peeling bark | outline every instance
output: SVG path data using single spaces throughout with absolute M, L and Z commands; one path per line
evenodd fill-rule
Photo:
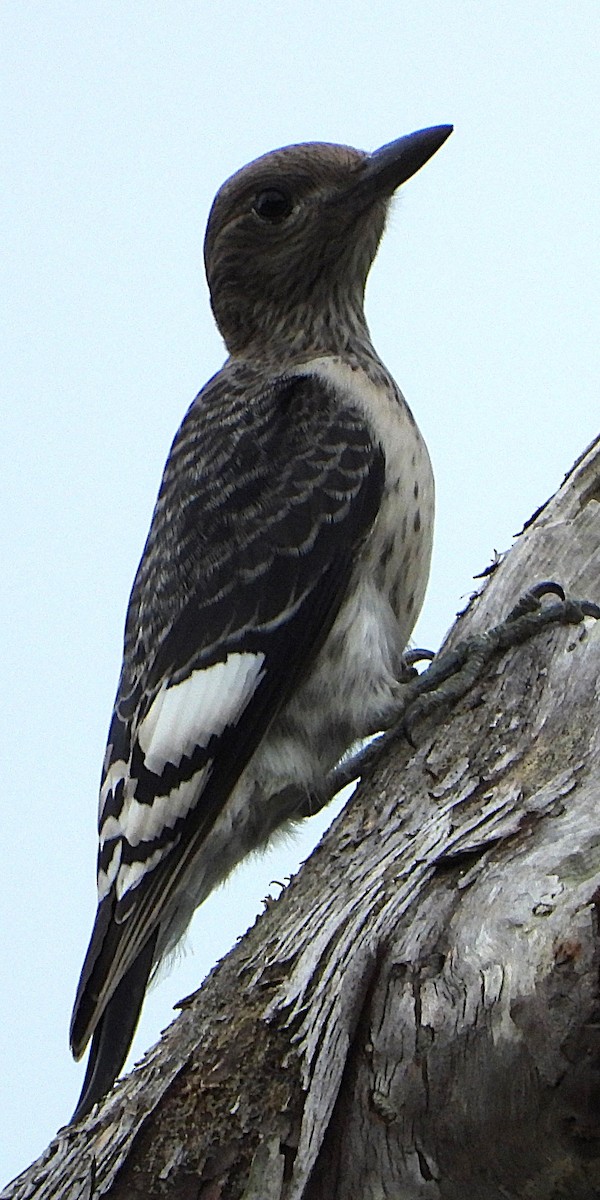
M 587 620 L 577 627 L 554 627 L 502 656 L 455 709 L 419 724 L 416 752 L 401 741 L 387 751 L 298 876 L 214 972 L 143 1062 L 81 1126 L 60 1132 L 43 1156 L 1 1194 L 7 1200 L 89 1200 L 99 1196 L 216 1200 L 587 1200 L 600 1195 L 600 832 L 597 816 L 600 781 L 600 622 Z M 581 457 L 554 498 L 539 511 L 457 621 L 447 645 L 497 623 L 534 581 L 554 577 L 572 594 L 600 602 L 600 439 Z

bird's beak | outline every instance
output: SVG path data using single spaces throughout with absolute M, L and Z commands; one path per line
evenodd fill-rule
M 437 151 L 453 131 L 453 125 L 442 125 L 414 132 L 385 145 L 371 154 L 367 159 L 361 172 L 359 188 L 365 195 L 390 197 L 395 190 L 419 170 Z

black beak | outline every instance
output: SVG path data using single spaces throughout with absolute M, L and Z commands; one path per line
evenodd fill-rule
M 414 132 L 385 145 L 371 154 L 365 164 L 361 174 L 360 189 L 364 188 L 374 196 L 389 197 L 401 185 L 418 171 L 439 149 L 453 131 L 453 125 L 443 125 Z

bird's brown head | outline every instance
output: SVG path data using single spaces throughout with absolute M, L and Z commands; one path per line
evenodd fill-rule
M 217 193 L 209 218 L 205 241 L 205 263 L 214 316 L 231 355 L 277 357 L 282 348 L 342 351 L 347 338 L 365 331 L 363 304 L 366 279 L 384 229 L 387 208 L 394 191 L 430 158 L 450 134 L 452 126 L 442 126 L 408 135 L 370 154 L 349 147 L 325 143 L 307 143 L 279 149 L 252 162 L 229 179 Z

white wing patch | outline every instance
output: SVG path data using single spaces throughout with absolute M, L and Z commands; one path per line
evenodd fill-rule
M 101 846 L 108 840 L 115 839 L 115 848 L 107 869 L 98 873 L 98 894 L 100 902 L 116 880 L 116 899 L 121 899 L 125 892 L 136 886 L 147 873 L 177 844 L 178 836 L 134 863 L 122 863 L 123 839 L 134 847 L 143 842 L 151 842 L 166 829 L 172 829 L 179 818 L 185 817 L 195 804 L 212 769 L 212 759 L 204 767 L 165 795 L 159 795 L 149 804 L 140 802 L 132 796 L 126 799 L 119 817 L 111 816 L 104 823 L 100 837 Z
M 229 724 L 235 724 L 261 679 L 265 656 L 261 653 L 231 653 L 226 659 L 207 668 L 195 670 L 182 682 L 161 688 L 137 732 L 137 740 L 143 752 L 146 768 L 160 776 L 167 762 L 177 766 L 185 755 L 190 755 L 196 747 L 206 747 L 213 736 L 219 736 Z
M 98 903 L 100 903 L 108 893 L 117 875 L 121 862 L 122 848 L 122 844 L 119 840 L 116 844 L 110 861 L 106 869 L 98 872 L 97 884 L 98 894 Z
M 105 774 L 100 792 L 99 803 L 99 821 L 102 822 L 102 816 L 108 795 L 114 792 L 120 782 L 126 783 L 129 775 L 129 771 L 128 764 L 122 759 L 118 759 L 110 765 Z M 113 747 L 109 745 L 107 752 L 107 758 Z
M 133 797 L 127 800 L 122 813 L 118 820 L 120 831 L 131 846 L 135 847 L 143 841 L 151 842 L 166 829 L 172 829 L 178 819 L 185 817 L 193 806 L 201 792 L 212 767 L 212 759 L 205 766 L 193 775 L 191 779 L 183 782 L 165 795 L 157 795 L 150 804 L 140 802 Z
M 194 671 L 182 682 L 161 688 L 137 732 L 137 741 L 143 753 L 146 768 L 160 777 L 167 763 L 177 767 L 184 756 L 190 756 L 197 747 L 207 748 L 212 737 L 219 737 L 228 725 L 236 723 L 262 679 L 265 655 L 261 653 L 232 653 L 222 662 Z M 176 844 L 178 837 L 168 838 L 164 845 L 150 849 L 151 844 L 190 812 L 201 795 L 213 765 L 210 758 L 192 777 L 173 787 L 169 793 L 156 795 L 151 803 L 142 803 L 135 796 L 135 780 L 130 777 L 128 765 L 121 760 L 112 764 L 104 780 L 102 804 L 122 780 L 125 784 L 121 812 L 108 816 L 101 828 L 100 845 L 115 839 L 115 848 L 108 865 L 98 876 L 98 891 L 100 901 L 114 884 L 118 900 L 140 882 Z M 148 855 L 132 863 L 122 863 L 122 841 L 133 847 L 149 842 Z
M 116 892 L 117 900 L 121 900 L 125 893 L 138 885 L 148 872 L 152 870 L 158 863 L 177 843 L 180 838 L 176 838 L 170 845 L 159 848 L 141 862 L 135 862 L 131 864 L 123 864 L 119 871 L 116 884 Z

